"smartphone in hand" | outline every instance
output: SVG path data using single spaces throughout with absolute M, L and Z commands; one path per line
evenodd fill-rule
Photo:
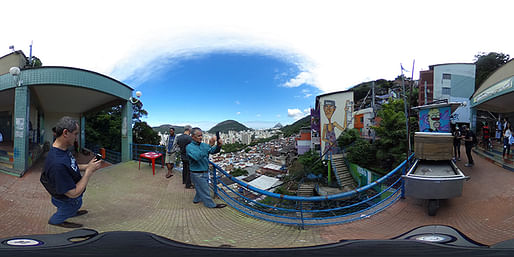
M 96 154 L 95 157 L 96 162 L 97 161 L 102 159 L 102 155 L 100 154 Z

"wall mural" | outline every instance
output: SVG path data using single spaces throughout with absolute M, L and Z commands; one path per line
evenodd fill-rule
M 439 108 L 425 109 L 419 111 L 419 123 L 420 131 L 425 132 L 450 132 L 450 107 L 443 107 Z

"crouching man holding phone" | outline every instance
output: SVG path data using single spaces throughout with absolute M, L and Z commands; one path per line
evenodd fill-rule
M 57 207 L 57 212 L 51 216 L 48 222 L 49 224 L 67 228 L 77 228 L 82 227 L 82 224 L 65 221 L 69 218 L 86 214 L 87 210 L 79 210 L 82 205 L 82 196 L 85 190 L 89 180 L 93 173 L 101 167 L 101 159 L 94 158 L 90 160 L 88 164 L 77 164 L 76 160 L 73 155 L 68 149 L 73 146 L 77 138 L 79 131 L 79 125 L 77 121 L 69 117 L 65 116 L 59 120 L 56 126 L 56 139 L 48 153 L 40 180 L 43 185 L 52 197 L 51 198 L 52 204 Z M 80 175 L 80 170 L 85 170 L 84 175 Z

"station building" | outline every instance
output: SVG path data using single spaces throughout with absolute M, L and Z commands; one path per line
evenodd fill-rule
M 42 155 L 44 144 L 50 145 L 53 141 L 52 129 L 60 118 L 64 116 L 70 116 L 78 120 L 80 125 L 80 135 L 78 141 L 80 147 L 84 148 L 87 135 L 85 135 L 85 114 L 117 105 L 122 105 L 122 128 L 120 132 L 121 142 L 121 161 L 127 161 L 131 159 L 130 148 L 132 141 L 132 105 L 131 98 L 133 89 L 120 81 L 96 72 L 78 68 L 53 66 L 32 67 L 22 51 L 15 51 L 0 58 L 0 133 L 2 133 L 2 142 L 0 142 L 0 172 L 2 172 L 21 177 L 35 162 Z
M 472 63 L 448 63 L 446 64 L 438 64 L 429 66 L 429 70 L 420 71 L 419 88 L 418 103 L 421 105 L 428 104 L 440 101 L 457 102 L 462 102 L 467 104 L 460 107 L 450 116 L 452 124 L 469 124 L 473 129 L 475 126 L 474 115 L 470 103 L 470 98 L 473 94 L 475 90 L 475 80 L 476 66 Z
M 500 114 L 500 116 L 508 119 L 512 123 L 514 120 L 514 66 L 514 59 L 511 60 L 499 68 L 493 73 L 483 82 L 472 96 L 471 99 L 471 107 L 475 109 Z

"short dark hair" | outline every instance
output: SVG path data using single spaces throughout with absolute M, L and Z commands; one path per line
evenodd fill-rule
M 64 116 L 58 121 L 55 128 L 56 136 L 56 137 L 60 137 L 63 133 L 64 129 L 68 130 L 70 132 L 74 132 L 77 128 L 79 123 L 78 122 L 78 121 L 68 116 Z
M 198 127 L 192 128 L 192 132 L 191 130 L 192 135 L 195 135 L 196 131 L 198 131 L 202 132 L 202 130 Z
M 191 131 L 192 127 L 190 125 L 186 125 L 184 128 L 184 131 Z

